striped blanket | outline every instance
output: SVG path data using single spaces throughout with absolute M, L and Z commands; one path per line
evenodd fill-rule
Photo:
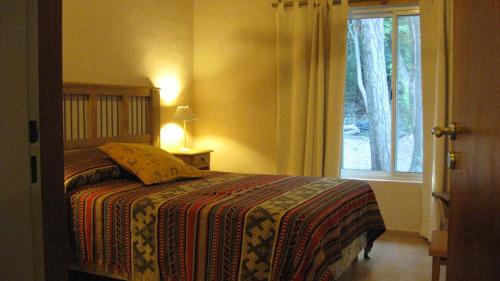
M 141 281 L 177 280 L 333 280 L 332 264 L 341 259 L 341 250 L 366 231 L 368 243 L 372 242 L 386 230 L 374 195 L 369 185 L 360 181 L 344 181 L 332 178 L 234 174 L 214 172 L 204 178 L 150 186 L 145 186 L 136 181 L 123 179 L 109 181 L 99 184 L 80 187 L 68 193 L 71 217 L 74 264 L 82 270 L 121 277 L 128 280 Z

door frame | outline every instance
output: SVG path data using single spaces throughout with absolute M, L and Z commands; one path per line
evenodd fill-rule
M 43 231 L 44 273 L 46 281 L 55 280 L 68 281 L 68 254 L 69 246 L 65 196 L 63 182 L 63 148 L 62 119 L 62 0 L 37 0 L 38 46 L 38 74 L 39 116 L 40 172 L 41 188 Z

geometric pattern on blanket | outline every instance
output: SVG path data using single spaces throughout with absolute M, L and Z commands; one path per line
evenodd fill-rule
M 366 182 L 316 177 L 297 177 L 277 175 L 254 175 L 212 172 L 203 178 L 147 186 L 131 179 L 122 179 L 76 188 L 67 194 L 70 201 L 73 263 L 82 270 L 116 276 L 135 281 L 182 280 L 331 280 L 338 274 L 333 265 L 342 258 L 342 250 L 366 232 L 366 242 L 371 243 L 386 230 L 372 189 Z
M 149 281 L 160 280 L 160 274 L 157 261 L 157 237 L 155 237 L 157 230 L 156 226 L 157 220 L 158 209 L 162 204 L 179 196 L 195 190 L 200 186 L 200 182 L 193 181 L 187 184 L 177 186 L 162 191 L 149 197 L 142 198 L 134 202 L 132 206 L 132 223 L 131 225 L 134 235 L 132 235 L 132 243 L 133 261 L 132 274 L 134 280 Z M 211 186 L 244 177 L 244 175 L 232 174 L 226 174 L 219 177 L 214 177 L 202 179 L 204 186 Z
M 339 183 L 339 179 L 325 178 L 320 180 L 290 191 L 281 195 L 253 208 L 246 217 L 245 236 L 243 242 L 243 256 L 240 268 L 239 280 L 268 280 L 271 264 L 271 258 L 267 253 L 272 253 L 276 238 L 277 228 L 283 214 L 291 208 L 303 202 L 310 197 L 317 195 Z

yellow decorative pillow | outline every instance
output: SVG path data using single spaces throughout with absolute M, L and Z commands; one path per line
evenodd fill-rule
M 181 178 L 198 178 L 204 175 L 202 171 L 186 164 L 180 159 L 161 149 L 150 145 L 143 144 L 121 143 L 108 143 L 99 147 L 102 151 L 108 155 L 125 170 L 135 175 L 145 184 L 152 184 L 166 182 Z

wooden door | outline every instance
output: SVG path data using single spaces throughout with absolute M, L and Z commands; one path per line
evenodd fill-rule
M 447 272 L 447 281 L 487 281 L 500 280 L 500 98 L 498 68 L 500 43 L 498 34 L 500 26 L 498 15 L 500 9 L 499 0 L 484 0 L 478 1 L 454 0 L 454 79 L 452 110 L 452 121 L 456 122 L 460 131 L 451 148 L 457 152 L 457 168 L 451 171 L 451 207 L 449 237 L 449 260 Z

